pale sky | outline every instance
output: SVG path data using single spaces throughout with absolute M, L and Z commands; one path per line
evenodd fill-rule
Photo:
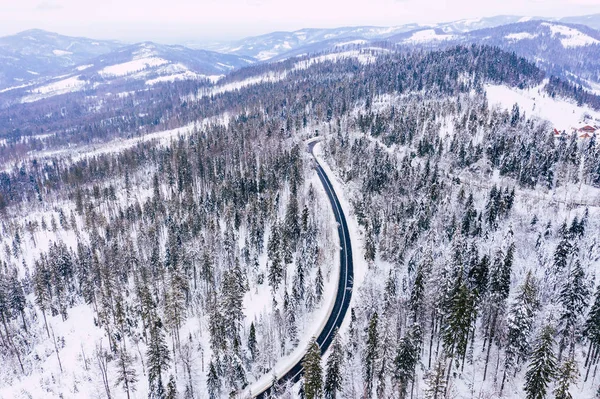
M 440 22 L 497 15 L 516 15 L 554 17 L 600 13 L 600 0 L 256 0 L 0 0 L 0 36 L 11 34 L 31 28 L 45 29 L 63 34 L 85 36 L 100 39 L 115 39 L 130 41 L 152 40 L 162 42 L 173 42 L 189 40 L 202 41 L 233 39 L 266 33 L 277 30 L 295 30 L 303 28 L 319 28 L 358 25 L 371 25 L 388 26 L 414 22 L 425 23 Z

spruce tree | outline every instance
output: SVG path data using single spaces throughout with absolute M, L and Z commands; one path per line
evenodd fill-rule
M 301 231 L 301 226 L 299 214 L 299 209 L 298 202 L 296 194 L 296 189 L 295 185 L 293 185 L 290 193 L 290 197 L 286 211 L 285 218 L 285 229 L 286 241 L 291 248 L 290 249 L 295 252 L 296 242 L 298 241 Z
M 122 385 L 123 389 L 126 393 L 128 399 L 129 399 L 131 392 L 136 392 L 136 384 L 138 380 L 136 370 L 133 363 L 133 359 L 125 349 L 124 347 L 119 350 L 117 358 L 117 366 L 116 370 L 117 376 L 115 382 L 115 386 Z
M 378 316 L 377 312 L 374 312 L 370 319 L 367 331 L 367 339 L 363 361 L 363 367 L 365 387 L 365 394 L 367 398 L 371 398 L 373 390 L 373 383 L 376 370 L 376 363 L 378 358 L 379 350 Z
M 559 295 L 559 301 L 563 307 L 560 317 L 559 328 L 560 338 L 558 359 L 561 360 L 563 351 L 565 348 L 569 347 L 571 354 L 574 350 L 574 346 L 580 329 L 580 321 L 587 306 L 588 302 L 589 292 L 584 272 L 581 266 L 579 259 L 577 257 L 566 279 L 561 288 Z
M 207 376 L 207 385 L 208 395 L 210 399 L 217 399 L 220 397 L 221 389 L 221 382 L 218 375 L 215 365 L 214 361 L 211 359 L 209 366 L 209 370 Z
M 170 375 L 168 385 L 167 383 L 166 399 L 176 399 L 178 398 L 176 384 L 175 380 L 173 375 Z
M 321 363 L 321 354 L 319 345 L 316 343 L 316 339 L 314 337 L 309 344 L 308 350 L 302 362 L 302 366 L 304 371 L 304 389 L 306 399 L 320 399 L 323 393 L 323 379 Z
M 251 360 L 254 361 L 257 359 L 258 351 L 256 335 L 256 331 L 255 327 L 254 322 L 251 322 L 249 334 L 248 339 L 248 351 L 250 352 Z
M 596 351 L 600 346 L 600 286 L 598 286 L 594 298 L 594 302 L 587 316 L 584 326 L 583 333 L 589 342 L 589 346 L 585 365 L 587 368 L 585 381 L 587 378 L 592 363 L 590 359 L 592 352 Z
M 525 382 L 524 389 L 527 399 L 545 399 L 548 385 L 554 377 L 556 372 L 556 360 L 553 349 L 554 343 L 554 329 L 549 326 L 545 326 L 536 342 L 530 358 L 530 363 L 525 376 Z
M 569 255 L 573 252 L 573 247 L 569 239 L 569 235 L 567 231 L 566 220 L 559 230 L 559 232 L 561 239 L 555 250 L 553 257 L 553 267 L 555 275 L 558 276 L 567 268 Z
M 169 349 L 167 345 L 160 321 L 155 321 L 150 333 L 150 339 L 147 351 L 148 379 L 151 387 L 162 388 L 162 372 L 169 369 L 170 356 Z
M 268 244 L 267 250 L 269 261 L 270 259 L 268 274 L 268 280 L 270 287 L 271 285 L 272 292 L 276 292 L 280 285 L 284 275 L 284 267 L 282 263 L 281 236 L 280 228 L 277 222 L 275 222 L 272 227 L 271 235 Z
M 575 383 L 579 374 L 577 369 L 577 365 L 574 359 L 571 357 L 565 361 L 557 371 L 556 376 L 556 385 L 554 391 L 555 399 L 573 399 L 573 397 L 569 391 L 570 385 Z
M 394 361 L 394 378 L 397 384 L 399 398 L 402 399 L 406 398 L 408 388 L 410 383 L 414 382 L 415 374 L 415 368 L 419 360 L 421 349 L 422 334 L 420 326 L 416 324 L 410 328 L 405 336 L 401 338 L 397 349 Z
M 23 328 L 26 333 L 27 331 L 27 325 L 25 317 L 26 298 L 24 292 L 22 285 L 17 276 L 15 272 L 10 278 L 8 285 L 8 297 L 10 308 L 13 314 L 20 316 L 23 324 Z
M 330 352 L 327 362 L 326 369 L 326 375 L 324 389 L 325 399 L 336 399 L 337 393 L 341 391 L 343 382 L 342 367 L 343 367 L 344 355 L 341 339 L 336 328 Z
M 413 323 L 416 323 L 419 317 L 424 306 L 425 280 L 425 266 L 423 261 L 418 267 L 416 275 L 411 292 L 409 300 L 409 307 L 410 313 Z
M 486 379 L 492 344 L 498 341 L 495 340 L 497 334 L 506 309 L 506 301 L 509 295 L 510 285 L 510 279 L 514 254 L 514 245 L 512 242 L 507 252 L 504 256 L 499 250 L 495 257 L 488 285 L 488 296 L 486 313 L 483 322 L 484 330 L 486 334 L 487 348 L 483 377 L 484 381 Z
M 425 394 L 425 399 L 442 399 L 446 397 L 446 362 L 444 358 L 438 358 L 435 363 L 434 368 L 429 371 L 426 375 L 425 380 L 426 385 Z
M 508 371 L 516 368 L 521 360 L 525 359 L 529 351 L 529 336 L 533 327 L 534 317 L 540 306 L 536 284 L 530 271 L 526 275 L 525 280 L 518 293 L 508 315 L 507 322 L 507 339 L 505 355 L 505 367 L 500 391 L 502 392 Z
M 448 304 L 449 308 L 445 309 L 445 320 L 442 335 L 445 353 L 451 360 L 449 368 L 452 369 L 452 360 L 457 359 L 457 366 L 461 364 L 464 368 L 464 360 L 466 355 L 470 334 L 474 327 L 476 314 L 476 307 L 473 294 L 464 282 L 460 276 L 450 294 Z
M 323 296 L 324 288 L 324 281 L 320 265 L 317 270 L 317 272 L 315 280 L 315 301 L 317 304 L 321 302 Z

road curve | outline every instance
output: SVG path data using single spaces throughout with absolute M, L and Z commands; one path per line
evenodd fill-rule
M 329 347 L 333 339 L 335 330 L 341 326 L 350 304 L 353 282 L 353 263 L 351 241 L 346 219 L 340 203 L 333 187 L 329 179 L 318 161 L 314 155 L 314 147 L 319 141 L 313 141 L 308 144 L 308 151 L 313 155 L 315 162 L 315 169 L 329 199 L 337 224 L 340 243 L 340 269 L 338 287 L 335 302 L 328 319 L 324 327 L 316 339 L 321 349 L 321 353 L 325 353 Z M 281 376 L 277 376 L 277 383 L 281 385 L 291 381 L 294 383 L 298 381 L 302 375 L 303 371 L 302 364 L 303 358 L 291 367 Z M 273 386 L 270 386 L 251 396 L 258 399 L 264 399 L 268 397 Z

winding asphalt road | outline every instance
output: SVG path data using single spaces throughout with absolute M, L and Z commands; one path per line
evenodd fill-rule
M 316 340 L 320 347 L 321 353 L 325 353 L 329 347 L 334 337 L 335 330 L 341 326 L 349 306 L 352 294 L 353 278 L 353 268 L 351 240 L 345 216 L 339 201 L 332 185 L 328 177 L 314 155 L 314 147 L 318 141 L 315 141 L 308 144 L 308 150 L 314 157 L 316 171 L 329 199 L 337 224 L 340 243 L 340 269 L 338 286 L 335 303 L 326 323 Z M 277 381 L 280 386 L 288 382 L 296 383 L 301 377 L 303 372 L 302 364 L 303 358 L 285 372 Z M 259 399 L 264 399 L 269 396 L 272 386 L 270 386 L 252 396 Z

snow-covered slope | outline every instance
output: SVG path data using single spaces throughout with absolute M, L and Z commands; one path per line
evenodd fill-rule
M 449 32 L 442 28 L 423 28 L 413 31 L 400 33 L 388 38 L 389 41 L 404 45 L 431 48 L 445 47 L 460 44 L 482 44 L 496 46 L 515 53 L 537 63 L 550 75 L 556 75 L 578 83 L 583 83 L 587 80 L 597 82 L 600 78 L 600 32 L 583 25 L 573 25 L 556 22 L 524 19 L 520 22 L 466 32 Z
M 92 39 L 66 36 L 40 30 L 28 30 L 12 36 L 0 37 L 0 88 L 15 86 L 24 82 L 33 80 L 42 75 L 56 72 L 80 64 L 86 60 L 111 52 L 123 46 L 123 44 L 115 41 L 97 40 Z
M 229 72 L 236 69 L 254 63 L 253 59 L 201 50 L 194 50 L 179 46 L 168 46 L 147 42 L 126 47 L 102 56 L 86 61 L 86 64 L 77 66 L 56 77 L 44 79 L 40 78 L 36 81 L 29 84 L 6 88 L 3 94 L 8 95 L 23 102 L 31 102 L 66 93 L 97 88 L 108 85 L 113 87 L 118 86 L 120 91 L 128 91 L 131 85 L 140 85 L 151 86 L 161 83 L 182 80 L 191 80 L 206 79 L 215 81 Z
M 412 24 L 394 27 L 377 27 L 371 26 L 349 27 L 330 29 L 306 29 L 290 32 L 275 32 L 259 36 L 251 37 L 228 43 L 218 43 L 204 47 L 215 51 L 252 57 L 262 61 L 268 60 L 301 48 L 311 48 L 314 52 L 341 45 L 350 44 L 356 44 L 356 40 L 363 41 L 383 38 L 404 31 L 417 29 L 420 25 L 416 24 Z
M 291 32 L 275 32 L 259 36 L 245 38 L 237 41 L 226 43 L 215 43 L 208 45 L 188 44 L 192 46 L 198 46 L 220 52 L 248 56 L 264 61 L 272 59 L 280 58 L 284 55 L 298 55 L 301 48 L 306 53 L 322 51 L 339 46 L 351 44 L 363 44 L 367 41 L 381 40 L 400 33 L 436 28 L 445 34 L 462 33 L 478 29 L 493 27 L 522 20 L 521 16 L 498 16 L 489 18 L 467 19 L 450 22 L 426 25 L 413 23 L 388 27 L 365 26 L 347 27 L 328 29 L 303 29 Z
M 546 82 L 541 85 L 533 88 L 522 90 L 515 88 L 511 88 L 504 85 L 486 85 L 486 94 L 490 105 L 493 106 L 497 105 L 504 109 L 511 110 L 514 104 L 518 104 L 521 111 L 528 117 L 535 116 L 541 119 L 550 121 L 556 130 L 570 132 L 572 128 L 576 128 L 586 124 L 596 124 L 600 123 L 600 112 L 595 111 L 586 106 L 578 106 L 574 101 L 558 98 L 552 98 L 543 88 Z

